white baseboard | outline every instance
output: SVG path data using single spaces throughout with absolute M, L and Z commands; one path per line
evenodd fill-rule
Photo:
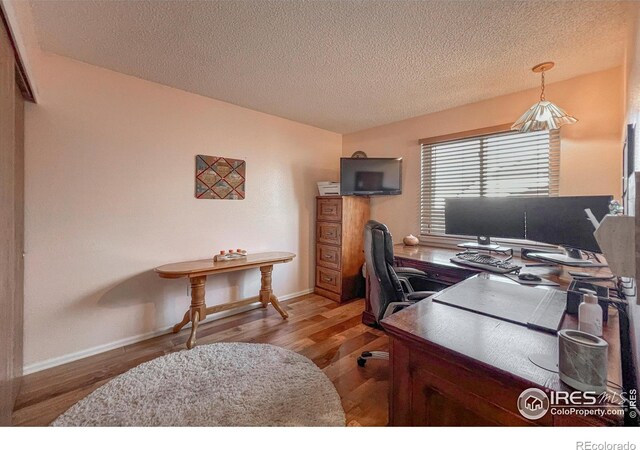
M 172 329 L 172 325 L 161 329 L 122 339 L 83 350 L 23 366 L 23 374 L 27 375 L 74 361 L 128 345 L 143 341 L 151 338 L 170 333 Z M 260 301 L 255 303 L 231 310 L 209 315 L 202 323 L 207 323 L 211 321 L 230 316 L 261 307 Z M 278 299 L 282 302 L 308 294 L 313 293 L 314 289 L 310 288 L 305 290 L 290 294 L 279 296 Z M 188 328 L 192 325 L 188 323 L 184 328 Z

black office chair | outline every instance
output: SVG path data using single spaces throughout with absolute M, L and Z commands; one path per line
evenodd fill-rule
M 417 269 L 402 267 L 393 268 L 393 244 L 391 235 L 384 224 L 371 220 L 365 225 L 364 236 L 365 268 L 369 281 L 369 303 L 378 323 L 386 317 L 398 311 L 432 295 L 446 286 L 427 277 L 426 273 Z M 364 367 L 367 360 L 372 359 L 389 360 L 389 352 L 371 351 L 364 351 L 357 361 L 359 366 Z M 432 289 L 417 291 L 413 290 L 418 286 L 422 289 Z

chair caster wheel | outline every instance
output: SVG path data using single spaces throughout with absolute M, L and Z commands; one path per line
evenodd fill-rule
M 367 361 L 365 358 L 359 357 L 358 356 L 357 363 L 359 367 L 365 367 L 365 365 Z

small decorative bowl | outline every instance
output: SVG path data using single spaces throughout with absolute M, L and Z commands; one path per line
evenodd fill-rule
M 418 245 L 419 241 L 419 239 L 411 234 L 409 234 L 403 238 L 403 241 L 404 245 L 409 246 L 414 246 Z

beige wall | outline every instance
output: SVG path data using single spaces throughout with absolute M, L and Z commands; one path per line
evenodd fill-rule
M 561 195 L 613 194 L 616 198 L 621 198 L 623 106 L 624 91 L 623 68 L 619 67 L 605 71 L 586 75 L 565 81 L 547 85 L 546 97 L 579 119 L 578 123 L 562 128 L 560 188 Z M 363 150 L 370 156 L 386 156 L 403 157 L 403 192 L 401 196 L 378 197 L 372 199 L 372 217 L 387 224 L 397 240 L 408 233 L 418 234 L 419 230 L 419 186 L 420 162 L 419 139 L 514 122 L 539 97 L 539 90 L 534 89 L 499 97 L 350 134 L 343 135 L 343 156 L 348 156 L 357 150 Z M 547 78 L 554 79 L 552 71 Z
M 316 181 L 336 178 L 341 146 L 340 135 L 52 55 L 44 55 L 36 68 L 40 96 L 38 105 L 29 104 L 26 110 L 26 260 L 25 361 L 28 371 L 102 349 L 112 344 L 168 327 L 181 319 L 189 303 L 186 280 L 161 280 L 150 271 L 156 266 L 175 261 L 211 257 L 217 250 L 241 247 L 253 252 L 279 250 L 295 252 L 298 256 L 293 263 L 274 267 L 274 289 L 278 296 L 290 296 L 313 288 L 313 224 Z M 194 167 L 196 154 L 220 155 L 247 160 L 246 200 L 240 201 L 194 199 Z M 257 295 L 260 275 L 257 270 L 215 278 L 206 285 L 210 304 Z

